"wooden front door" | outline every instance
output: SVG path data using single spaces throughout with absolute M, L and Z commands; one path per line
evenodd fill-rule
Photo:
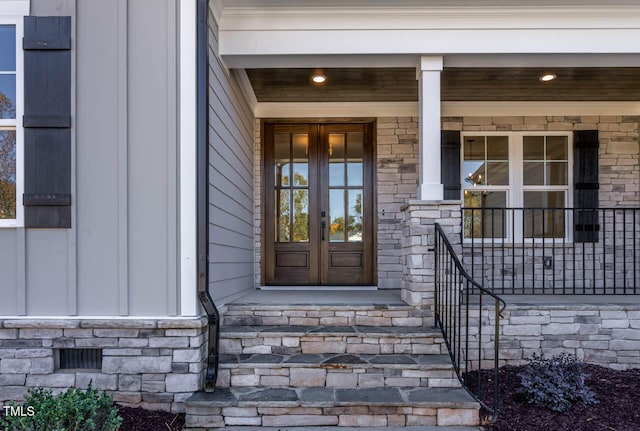
M 374 201 L 373 182 L 374 156 L 371 123 L 325 124 L 301 124 L 265 123 L 264 129 L 263 226 L 264 253 L 263 260 L 264 284 L 272 285 L 372 285 L 374 281 Z

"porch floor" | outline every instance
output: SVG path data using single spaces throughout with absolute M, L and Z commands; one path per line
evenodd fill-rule
M 256 290 L 234 300 L 227 304 L 236 306 L 241 305 L 334 305 L 359 306 L 409 306 L 400 297 L 400 290 L 277 290 L 273 290 Z

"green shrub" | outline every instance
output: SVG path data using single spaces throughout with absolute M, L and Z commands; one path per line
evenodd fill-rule
M 538 356 L 534 354 L 520 375 L 522 387 L 520 391 L 526 398 L 528 403 L 548 408 L 554 411 L 563 412 L 569 410 L 574 403 L 580 402 L 586 405 L 598 403 L 595 394 L 585 383 L 586 375 L 583 370 L 584 364 L 573 355 L 564 353 L 545 359 L 544 355 Z
M 24 416 L 9 416 L 0 419 L 0 423 L 6 431 L 116 431 L 123 420 L 118 416 L 118 412 L 110 396 L 105 393 L 92 388 L 91 383 L 86 391 L 74 388 L 70 388 L 65 392 L 54 396 L 51 390 L 40 388 L 30 390 L 23 407 Z M 15 407 L 15 403 L 10 404 Z

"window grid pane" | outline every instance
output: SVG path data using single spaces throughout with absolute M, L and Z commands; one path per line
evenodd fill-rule
M 11 128 L 0 129 L 0 219 L 16 219 L 16 134 L 15 129 Z

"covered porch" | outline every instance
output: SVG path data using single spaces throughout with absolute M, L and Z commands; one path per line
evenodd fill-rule
M 364 192 L 372 207 L 368 222 L 372 225 L 370 279 L 366 286 L 400 291 L 402 299 L 413 306 L 428 306 L 433 263 L 429 255 L 434 245 L 427 232 L 410 234 L 411 224 L 428 225 L 444 220 L 454 243 L 469 244 L 462 226 L 468 222 L 468 211 L 457 217 L 459 208 L 476 208 L 475 195 L 492 194 L 494 207 L 561 208 L 634 208 L 640 206 L 640 170 L 638 166 L 638 132 L 640 60 L 635 52 L 622 52 L 602 39 L 628 36 L 636 30 L 614 30 L 615 35 L 602 33 L 608 20 L 621 19 L 631 6 L 615 5 L 597 22 L 588 21 L 598 7 L 582 10 L 529 9 L 517 3 L 509 10 L 488 6 L 463 12 L 433 4 L 418 6 L 406 1 L 393 10 L 377 6 L 343 8 L 327 3 L 294 8 L 227 1 L 214 13 L 218 27 L 217 49 L 222 63 L 232 71 L 252 110 L 256 131 L 253 142 L 254 288 L 280 284 L 269 279 L 272 236 L 265 236 L 265 230 L 280 218 L 275 208 L 264 203 L 275 187 L 265 175 L 265 123 L 340 123 L 363 120 L 373 125 L 373 186 Z M 596 149 L 577 150 L 576 139 L 585 130 L 596 131 Z M 321 228 L 319 213 L 325 210 L 319 206 L 307 208 L 309 219 L 318 213 L 318 242 L 322 232 L 335 224 L 330 220 Z M 490 176 L 488 182 L 468 182 L 468 165 Z M 546 141 L 564 139 L 562 154 L 545 153 Z M 542 142 L 540 155 L 523 154 L 531 139 Z M 485 139 L 482 154 L 467 146 L 467 141 Z M 493 138 L 506 142 L 501 154 L 492 153 Z M 518 23 L 537 18 L 541 26 L 518 28 Z M 554 43 L 557 27 L 562 28 L 563 46 Z M 473 38 L 466 37 L 465 29 L 480 25 Z M 577 31 L 578 23 L 588 23 L 589 32 Z M 555 24 L 547 26 L 543 17 L 553 15 Z M 312 77 L 322 75 L 326 81 L 314 84 Z M 427 24 L 419 27 L 417 19 L 428 17 Z M 287 214 L 293 232 L 295 214 Z M 497 36 L 510 44 L 494 44 Z M 595 173 L 596 178 L 587 178 L 584 172 Z

